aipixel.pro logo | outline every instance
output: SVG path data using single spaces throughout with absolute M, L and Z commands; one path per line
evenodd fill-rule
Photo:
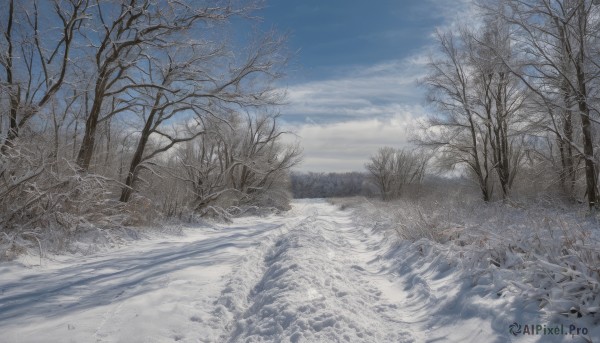
M 522 325 L 516 321 L 509 325 L 509 333 L 515 336 L 522 335 L 588 335 L 588 328 L 584 327 L 579 327 L 573 324 L 569 325 L 568 328 L 561 324 L 560 325 L 532 324 L 526 324 Z

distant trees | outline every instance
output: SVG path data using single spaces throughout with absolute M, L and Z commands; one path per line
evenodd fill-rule
M 295 198 L 320 198 L 339 197 L 362 196 L 369 196 L 374 193 L 370 182 L 366 173 L 357 172 L 335 173 L 318 173 L 314 172 L 302 173 L 291 173 L 290 179 L 292 192 Z
M 369 161 L 365 166 L 371 178 L 376 185 L 380 193 L 383 200 L 389 200 L 401 196 L 405 185 L 421 183 L 424 177 L 428 159 L 427 155 L 416 151 L 410 151 L 402 149 L 396 149 L 389 147 L 384 147 L 379 149 L 377 153 L 371 157 Z

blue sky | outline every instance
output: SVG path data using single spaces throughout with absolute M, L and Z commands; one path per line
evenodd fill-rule
M 280 30 L 290 32 L 290 48 L 299 51 L 297 58 L 301 65 L 302 74 L 292 75 L 299 79 L 305 78 L 310 79 L 332 76 L 343 66 L 370 65 L 378 62 L 392 60 L 408 56 L 416 51 L 429 41 L 428 36 L 434 27 L 443 23 L 444 17 L 435 13 L 435 3 L 428 1 L 418 1 L 380 0 L 376 1 L 338 0 L 306 0 L 302 1 L 280 0 L 270 0 L 260 14 L 264 19 L 263 24 L 265 28 L 274 27 Z
M 416 81 L 423 76 L 425 63 L 433 45 L 432 34 L 436 28 L 449 27 L 461 12 L 466 1 L 426 0 L 379 0 L 375 1 L 341 0 L 270 0 L 257 14 L 263 18 L 261 25 L 264 30 L 272 28 L 289 33 L 289 50 L 297 52 L 292 60 L 287 77 L 280 84 L 288 92 L 288 104 L 281 109 L 285 126 L 296 133 L 304 149 L 304 162 L 297 170 L 326 172 L 363 171 L 365 161 L 381 146 L 405 147 L 418 119 L 424 116 L 426 111 L 422 89 L 418 87 Z

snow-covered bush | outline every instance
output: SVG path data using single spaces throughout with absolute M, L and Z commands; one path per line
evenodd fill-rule
M 514 292 L 538 304 L 540 309 L 549 313 L 579 316 L 597 316 L 600 311 L 600 245 L 599 218 L 587 214 L 586 209 L 558 202 L 550 203 L 546 201 L 482 203 L 462 186 L 452 190 L 447 189 L 429 192 L 417 199 L 401 199 L 390 202 L 362 198 L 334 199 L 334 203 L 353 210 L 355 219 L 364 227 L 385 231 L 391 239 L 411 243 L 413 247 L 436 249 L 452 263 L 476 280 L 487 274 L 494 281 L 489 290 L 497 293 Z
M 105 236 L 112 235 L 107 230 L 131 226 L 144 225 L 156 221 L 156 212 L 149 201 L 140 197 L 127 204 L 115 200 L 113 189 L 118 189 L 110 179 L 91 173 L 79 173 L 72 162 L 64 160 L 58 162 L 47 160 L 43 151 L 37 152 L 21 148 L 7 150 L 6 154 L 0 156 L 0 259 L 10 259 L 27 250 L 36 249 L 41 256 L 46 252 L 62 252 L 71 248 L 71 243 L 82 237 L 85 232 L 101 240 L 111 240 Z
M 213 119 L 204 121 L 204 134 L 175 148 L 176 152 L 170 159 L 162 162 L 162 166 L 156 174 L 163 174 L 163 176 L 148 173 L 149 184 L 154 185 L 145 189 L 146 194 L 154 193 L 153 197 L 166 199 L 162 206 L 168 214 L 182 216 L 181 208 L 207 217 L 224 218 L 228 208 L 233 207 L 241 208 L 248 207 L 275 208 L 279 210 L 286 210 L 290 208 L 291 195 L 289 191 L 289 170 L 299 163 L 301 151 L 297 145 L 286 144 L 280 139 L 286 132 L 279 128 L 279 116 L 269 114 L 244 117 L 234 112 L 227 121 Z M 167 184 L 163 180 L 165 175 L 170 179 Z

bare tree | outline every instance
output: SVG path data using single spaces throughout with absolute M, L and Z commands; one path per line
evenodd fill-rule
M 561 183 L 568 192 L 572 192 L 575 181 L 577 159 L 583 159 L 584 163 L 587 201 L 590 208 L 596 207 L 598 201 L 597 178 L 597 162 L 594 155 L 594 134 L 593 123 L 598 121 L 593 117 L 599 113 L 593 99 L 598 90 L 598 78 L 600 71 L 598 60 L 598 15 L 600 10 L 598 4 L 591 0 L 539 0 L 517 1 L 510 0 L 505 2 L 510 10 L 505 13 L 506 20 L 518 29 L 528 62 L 524 73 L 517 73 L 536 96 L 538 102 L 545 110 L 545 116 L 537 123 L 555 135 L 559 150 L 562 169 L 560 173 Z M 575 112 L 580 123 L 580 135 L 575 135 Z
M 72 63 L 71 52 L 76 33 L 86 19 L 85 13 L 88 7 L 88 0 L 56 0 L 45 2 L 41 5 L 36 1 L 28 2 L 11 0 L 7 2 L 2 25 L 0 64 L 2 68 L 2 80 L 0 84 L 0 91 L 8 96 L 9 101 L 8 118 L 9 123 L 5 138 L 0 144 L 2 152 L 6 152 L 6 148 L 14 145 L 14 140 L 19 136 L 19 132 L 40 109 L 48 104 L 65 83 L 68 67 Z
M 477 181 L 484 201 L 490 201 L 493 193 L 491 155 L 490 134 L 485 124 L 480 121 L 476 111 L 477 87 L 477 78 L 472 71 L 468 46 L 470 35 L 468 31 L 462 30 L 459 39 L 448 33 L 437 32 L 438 43 L 441 50 L 440 57 L 436 59 L 432 58 L 428 65 L 429 75 L 422 81 L 429 91 L 428 99 L 440 112 L 436 115 L 430 117 L 426 123 L 424 134 L 419 140 L 419 144 L 432 148 L 441 152 L 452 165 L 465 164 Z
M 380 191 L 383 200 L 388 200 L 391 198 L 392 184 L 394 176 L 393 173 L 395 149 L 390 147 L 384 147 L 379 149 L 376 155 L 372 157 L 370 162 L 364 166 L 371 175 Z
M 187 70 L 196 59 L 177 64 L 170 55 L 165 66 L 154 61 L 148 61 L 148 68 L 145 72 L 148 78 L 147 87 L 137 90 L 137 96 L 132 95 L 131 103 L 138 102 L 137 107 L 141 108 L 140 113 L 143 124 L 135 150 L 131 159 L 128 173 L 120 197 L 120 201 L 125 202 L 129 201 L 134 189 L 134 184 L 137 180 L 140 171 L 144 166 L 144 162 L 149 161 L 157 155 L 168 150 L 178 143 L 188 141 L 198 136 L 202 131 L 187 128 L 187 134 L 180 136 L 175 128 L 169 132 L 161 125 L 166 121 L 171 120 L 178 115 L 193 110 L 189 99 L 193 96 L 192 92 L 186 91 L 185 87 L 191 86 L 185 81 L 192 81 L 198 78 L 191 77 Z M 167 140 L 165 144 L 157 144 L 150 152 L 146 152 L 152 134 Z
M 282 98 L 282 94 L 272 88 L 271 83 L 281 75 L 279 70 L 287 59 L 280 52 L 284 42 L 283 37 L 270 33 L 257 41 L 255 46 L 249 48 L 249 53 L 245 60 L 237 67 L 232 60 L 227 75 L 221 67 L 229 52 L 221 46 L 212 46 L 203 42 L 187 42 L 171 52 L 167 51 L 148 61 L 148 69 L 143 72 L 148 80 L 142 82 L 145 86 L 134 87 L 129 91 L 132 107 L 141 107 L 143 125 L 137 147 L 133 156 L 120 200 L 124 202 L 128 201 L 140 169 L 146 167 L 145 162 L 170 149 L 176 144 L 191 140 L 205 132 L 202 128 L 203 117 L 210 116 L 220 117 L 224 113 L 247 107 L 256 108 L 277 105 Z M 183 134 L 177 134 L 177 128 L 167 131 L 164 123 L 187 117 L 196 122 L 195 128 L 188 127 Z M 146 151 L 153 134 L 156 139 L 165 141 L 165 144 L 158 144 L 150 151 Z M 242 177 L 242 189 L 250 172 L 244 170 Z M 260 83 L 252 82 L 251 78 L 263 77 Z M 144 103 L 132 104 L 140 98 L 144 99 Z
M 495 183 L 500 186 L 503 199 L 508 197 L 518 171 L 523 153 L 522 147 L 523 131 L 525 127 L 525 108 L 529 97 L 527 89 L 519 77 L 514 74 L 518 69 L 511 35 L 508 24 L 499 16 L 485 19 L 479 33 L 466 29 L 461 29 L 458 34 L 438 32 L 438 41 L 442 52 L 432 58 L 428 66 L 429 74 L 423 81 L 429 92 L 429 100 L 439 112 L 429 118 L 425 125 L 425 134 L 418 142 L 423 145 L 431 147 L 441 152 L 450 166 L 465 165 L 477 181 L 485 201 L 491 200 Z
M 397 196 L 401 196 L 404 190 L 404 186 L 411 184 L 421 184 L 425 175 L 426 167 L 430 158 L 430 155 L 423 151 L 419 150 L 410 150 L 401 149 L 396 151 L 393 170 L 394 172 L 394 191 Z
M 124 2 L 118 1 L 107 2 L 97 0 L 93 7 L 95 12 L 90 12 L 93 25 L 87 31 L 86 37 L 92 43 L 85 49 L 91 54 L 92 61 L 90 65 L 94 70 L 92 90 L 90 94 L 90 106 L 86 121 L 84 134 L 77 158 L 77 163 L 84 172 L 89 168 L 94 149 L 96 129 L 99 123 L 117 114 L 132 110 L 134 105 L 125 99 L 127 90 L 148 87 L 135 76 L 147 61 L 146 49 L 152 48 L 156 50 L 167 49 L 179 39 L 187 39 L 183 34 L 197 28 L 207 29 L 211 25 L 224 21 L 232 15 L 245 12 L 247 8 L 235 9 L 229 6 L 194 6 L 178 1 L 168 1 L 132 0 Z M 100 24 L 101 29 L 97 31 L 96 24 Z
M 278 115 L 265 115 L 249 116 L 245 119 L 237 114 L 233 114 L 225 121 L 214 119 L 205 121 L 205 133 L 179 150 L 179 158 L 180 168 L 186 173 L 181 177 L 193 189 L 193 210 L 200 211 L 212 204 L 219 203 L 226 205 L 238 204 L 259 204 L 271 206 L 282 206 L 283 204 L 269 203 L 276 198 L 286 199 L 282 194 L 287 191 L 286 176 L 290 169 L 300 162 L 300 151 L 297 145 L 283 145 L 280 140 L 286 132 L 279 129 L 277 123 Z
M 388 147 L 383 147 L 378 150 L 377 154 L 371 157 L 370 162 L 365 165 L 367 170 L 378 187 L 383 200 L 389 200 L 393 198 L 401 196 L 404 186 L 408 184 L 416 184 L 421 183 L 425 174 L 425 170 L 429 157 L 421 152 L 410 151 Z
M 503 198 L 507 198 L 516 176 L 522 155 L 521 139 L 523 123 L 525 122 L 523 111 L 529 96 L 528 89 L 514 73 L 519 71 L 509 27 L 500 15 L 486 20 L 481 34 L 467 33 L 470 62 L 475 79 L 475 105 L 474 110 L 487 132 L 491 154 L 491 160 L 493 168 L 496 172 L 501 189 Z

